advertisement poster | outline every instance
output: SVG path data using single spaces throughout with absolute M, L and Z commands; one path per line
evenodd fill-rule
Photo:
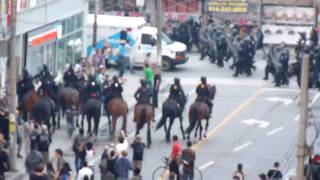
M 210 13 L 214 12 L 225 13 L 247 13 L 248 11 L 248 4 L 247 0 L 208 0 L 207 7 L 207 11 Z
M 264 44 L 279 44 L 283 42 L 289 45 L 296 45 L 300 37 L 299 33 L 305 33 L 309 35 L 312 28 L 315 23 L 315 9 L 311 7 L 282 6 L 265 5 L 263 6 L 262 23 L 262 28 L 264 35 Z
M 199 5 L 199 1 L 197 0 L 163 0 L 163 6 L 165 14 L 166 19 L 171 19 L 175 20 L 184 21 L 188 19 L 191 16 L 195 17 L 199 16 L 200 11 L 201 9 Z

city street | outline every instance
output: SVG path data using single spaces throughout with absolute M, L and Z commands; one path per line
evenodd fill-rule
M 216 85 L 217 92 L 207 137 L 201 141 L 194 140 L 192 132 L 191 137 L 194 143 L 193 147 L 196 151 L 196 166 L 202 171 L 204 179 L 209 179 L 216 177 L 229 180 L 236 168 L 237 163 L 243 163 L 247 179 L 252 180 L 257 179 L 258 174 L 265 172 L 272 167 L 273 162 L 280 161 L 280 168 L 284 174 L 290 173 L 295 166 L 295 151 L 298 134 L 298 124 L 299 100 L 298 95 L 299 91 L 296 86 L 296 80 L 292 79 L 289 87 L 274 88 L 271 82 L 262 80 L 264 60 L 257 60 L 257 69 L 251 78 L 244 77 L 232 78 L 232 71 L 227 68 L 220 69 L 206 61 L 199 61 L 197 54 L 193 53 L 188 63 L 179 67 L 173 72 L 164 72 L 159 99 L 160 105 L 168 96 L 169 85 L 175 76 L 181 78 L 181 84 L 189 98 L 184 115 L 184 129 L 189 126 L 187 113 L 190 105 L 196 97 L 195 90 L 201 75 L 207 76 L 208 82 Z M 164 142 L 164 132 L 161 128 L 158 132 L 152 131 L 152 147 L 145 151 L 142 174 L 145 179 L 152 179 L 152 173 L 158 166 L 163 165 L 161 159 L 170 154 L 171 145 Z M 135 128 L 133 121 L 133 107 L 135 103 L 133 96 L 134 91 L 138 86 L 138 80 L 143 76 L 139 71 L 134 75 L 126 74 L 127 82 L 124 87 L 124 97 L 130 106 L 128 125 L 128 136 L 129 144 L 133 141 Z M 61 148 L 65 153 L 65 159 L 73 165 L 73 153 L 71 149 L 72 140 L 67 138 L 65 121 L 61 130 L 56 131 L 50 150 L 51 158 L 55 148 Z M 95 143 L 96 153 L 96 177 L 100 176 L 98 167 L 101 153 L 105 145 L 110 143 L 107 129 L 107 119 L 103 116 L 100 126 L 100 135 Z M 310 103 L 316 104 L 314 112 L 319 111 L 319 94 L 312 90 L 310 97 Z M 176 134 L 182 139 L 178 119 L 172 128 L 171 135 Z M 161 117 L 161 106 L 156 112 L 155 117 L 157 122 Z M 141 134 L 145 140 L 146 129 L 142 129 Z M 23 162 L 19 160 L 19 166 L 23 171 Z M 118 131 L 122 121 L 118 119 Z M 180 140 L 184 148 L 186 141 Z M 131 148 L 129 154 L 130 159 L 132 155 Z M 110 73 L 115 73 L 112 69 Z

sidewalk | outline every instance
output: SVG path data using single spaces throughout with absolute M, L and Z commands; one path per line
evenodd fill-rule
M 49 154 L 51 159 L 53 159 L 55 149 L 60 148 L 64 153 L 64 157 L 71 165 L 73 169 L 73 161 L 74 161 L 73 157 L 74 155 L 72 149 L 72 143 L 73 139 L 69 139 L 67 135 L 66 128 L 66 123 L 64 119 L 61 119 L 62 128 L 56 131 L 53 137 L 53 141 L 50 146 L 50 150 Z M 140 70 L 134 74 L 130 74 L 129 72 L 124 75 L 125 82 L 123 86 L 124 90 L 123 97 L 128 104 L 129 112 L 133 108 L 136 102 L 134 98 L 134 94 L 136 90 L 140 87 L 140 79 L 144 77 Z M 23 146 L 21 151 L 24 159 L 17 159 L 16 164 L 17 162 L 17 168 L 20 173 L 9 173 L 7 179 L 13 180 L 17 179 L 18 180 L 23 180 L 28 178 L 25 174 L 25 170 L 24 163 L 26 155 Z M 100 123 L 100 127 L 99 131 L 101 132 L 100 135 L 105 139 L 104 135 L 101 135 L 102 134 L 101 130 L 107 125 L 107 120 L 105 116 L 102 116 Z M 160 92 L 166 89 L 169 84 L 166 80 L 162 80 L 160 88 Z M 112 70 L 107 70 L 111 77 L 118 74 L 115 70 L 111 69 Z M 104 143 L 106 143 L 98 139 L 98 142 L 95 142 L 96 145 L 99 146 Z M 78 134 L 77 129 L 73 134 Z

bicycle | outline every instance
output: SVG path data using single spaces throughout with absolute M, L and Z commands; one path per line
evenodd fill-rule
M 168 180 L 169 178 L 170 173 L 169 168 L 169 158 L 165 157 L 161 159 L 164 164 L 164 167 L 163 165 L 158 167 L 153 171 L 152 175 L 152 179 L 155 180 Z M 202 180 L 203 178 L 203 176 L 201 170 L 195 167 L 194 170 L 194 180 Z M 181 175 L 182 177 L 182 174 Z

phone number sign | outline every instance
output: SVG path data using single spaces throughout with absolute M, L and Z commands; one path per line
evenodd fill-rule
M 248 11 L 248 4 L 247 0 L 208 0 L 207 7 L 208 12 L 227 13 L 247 13 Z

